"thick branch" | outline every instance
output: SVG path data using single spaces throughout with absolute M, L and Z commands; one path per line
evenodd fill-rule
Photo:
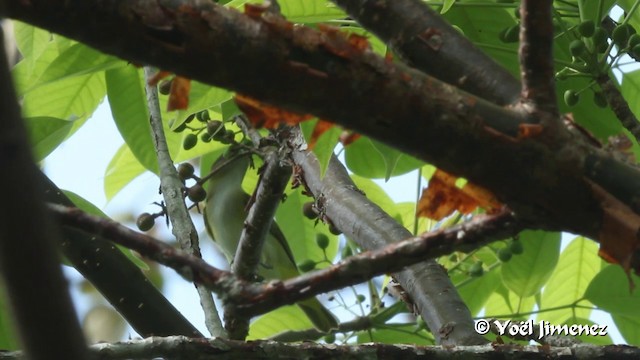
M 520 90 L 520 84 L 511 74 L 475 46 L 462 34 L 443 19 L 422 0 L 332 0 L 362 25 L 371 31 L 392 47 L 408 64 L 424 72 L 477 96 L 498 104 L 509 104 L 517 101 Z
M 285 343 L 270 341 L 253 341 L 249 343 L 217 338 L 205 340 L 178 336 L 165 338 L 155 337 L 139 340 L 131 340 L 123 342 L 97 344 L 90 347 L 91 353 L 97 358 L 108 360 L 160 358 L 183 359 L 210 359 L 223 360 L 240 358 L 245 360 L 260 359 L 289 359 L 293 358 L 316 359 L 393 359 L 469 359 L 473 360 L 514 359 L 546 360 L 559 359 L 581 360 L 585 359 L 637 359 L 640 355 L 640 348 L 623 345 L 609 345 L 603 346 L 588 344 L 580 344 L 567 347 L 543 347 L 532 345 L 491 344 L 479 346 L 430 346 L 371 344 L 349 345 L 329 345 L 310 342 L 292 343 Z M 0 360 L 14 360 L 22 358 L 20 352 L 0 353 Z
M 86 350 L 84 340 L 68 290 L 68 285 L 63 275 L 55 244 L 59 241 L 59 229 L 50 221 L 43 204 L 43 192 L 37 181 L 38 171 L 31 153 L 26 130 L 20 115 L 20 110 L 9 71 L 4 46 L 0 45 L 0 127 L 0 167 L 3 173 L 0 177 L 0 188 L 4 190 L 0 208 L 0 286 L 5 287 L 12 315 L 18 328 L 19 338 L 29 358 L 37 360 L 60 356 L 70 359 L 86 359 Z M 0 30 L 0 44 L 3 44 L 2 34 Z
M 640 142 L 640 123 L 631 110 L 627 102 L 622 95 L 611 79 L 608 75 L 601 75 L 597 80 L 612 110 L 623 126 L 626 129 L 634 136 L 636 140 Z
M 148 84 L 154 73 L 150 67 L 144 67 L 147 98 L 150 116 L 150 124 L 160 172 L 161 191 L 166 205 L 167 215 L 172 225 L 172 231 L 183 251 L 201 258 L 199 244 L 198 233 L 188 213 L 183 194 L 184 185 L 180 179 L 170 155 L 165 135 L 159 105 L 157 86 Z M 206 288 L 195 283 L 205 317 L 205 323 L 211 335 L 225 337 L 226 335 L 217 311 L 212 295 Z
M 520 8 L 521 18 L 520 43 L 519 52 L 522 87 L 522 100 L 529 103 L 536 109 L 552 114 L 557 118 L 558 113 L 555 90 L 554 62 L 552 50 L 554 39 L 552 16 L 553 0 L 523 0 Z

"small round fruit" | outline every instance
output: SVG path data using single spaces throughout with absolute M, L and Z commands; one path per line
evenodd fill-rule
M 235 140 L 235 132 L 232 130 L 228 129 L 225 133 L 224 137 L 225 138 L 223 139 L 229 143 L 233 143 Z
M 503 262 L 507 262 L 511 259 L 513 254 L 512 253 L 509 248 L 508 248 L 504 247 L 506 248 L 501 248 L 497 251 L 497 255 L 500 261 Z
M 473 277 L 479 277 L 483 275 L 484 270 L 482 266 L 482 261 L 478 261 L 471 266 L 468 271 L 470 276 Z
M 580 40 L 575 40 L 570 43 L 570 53 L 575 57 L 579 57 L 584 54 L 586 50 L 586 46 L 584 42 Z
M 191 178 L 194 174 L 195 170 L 193 166 L 189 163 L 181 163 L 178 167 L 178 174 L 181 180 L 185 180 Z
M 640 35 L 638 34 L 635 34 L 631 35 L 628 41 L 628 46 L 631 50 L 632 49 L 638 45 L 640 45 Z
M 324 341 L 328 344 L 331 344 L 335 342 L 336 340 L 336 335 L 334 333 L 330 333 L 332 334 L 329 334 L 324 337 Z
M 308 272 L 314 270 L 316 266 L 316 263 L 313 261 L 309 259 L 306 260 L 298 264 L 298 267 L 300 271 L 304 272 Z
M 210 120 L 210 116 L 208 110 L 203 110 L 197 113 L 196 114 L 197 121 L 198 120 L 202 122 L 206 122 Z
M 206 143 L 207 143 L 211 142 L 212 138 L 210 134 L 206 132 L 203 132 L 200 136 L 200 140 Z
M 363 303 L 366 299 L 365 295 L 359 294 L 357 294 L 356 299 L 357 303 Z
M 584 21 L 578 25 L 578 32 L 579 32 L 581 36 L 588 38 L 594 35 L 595 31 L 595 24 L 593 20 L 586 20 Z
M 319 216 L 318 215 L 314 208 L 314 202 L 307 202 L 303 204 L 303 212 L 304 216 L 311 220 L 315 219 Z
M 189 123 L 195 118 L 195 114 L 191 114 L 185 119 L 185 123 Z
M 632 50 L 631 49 L 632 55 L 633 55 L 637 58 L 640 57 L 640 44 L 639 44 L 635 46 L 634 46 Z
M 184 122 L 183 123 L 176 127 L 173 131 L 178 133 L 183 132 L 186 128 L 188 123 Z
M 594 92 L 593 96 L 594 95 L 593 99 L 595 104 L 599 107 L 604 108 L 608 106 L 608 102 L 603 92 Z
M 579 95 L 576 91 L 572 90 L 568 90 L 564 92 L 564 97 L 565 103 L 569 106 L 573 106 L 577 104 L 579 100 Z
M 624 47 L 632 33 L 632 29 L 631 31 L 630 26 L 631 25 L 625 24 L 617 26 L 613 31 L 612 34 L 612 38 L 615 44 L 621 47 Z
M 328 227 L 330 232 L 334 235 L 339 235 L 343 233 L 331 222 L 329 222 Z
M 186 135 L 183 141 L 183 149 L 185 150 L 189 150 L 193 148 L 197 143 L 198 139 L 197 135 L 191 133 L 187 135 Z
M 524 249 L 522 243 L 518 240 L 513 240 L 509 247 L 510 251 L 514 254 L 518 255 L 523 253 Z
M 207 194 L 203 187 L 199 184 L 197 184 L 187 189 L 187 195 L 190 200 L 195 203 L 205 200 Z
M 608 39 L 607 33 L 603 28 L 599 27 L 595 30 L 595 31 L 593 35 L 592 40 L 593 41 L 595 46 L 599 47 L 603 44 L 607 44 L 607 37 Z
M 220 132 L 224 134 L 226 130 L 222 122 L 218 120 L 214 120 L 212 121 L 208 121 L 207 124 L 207 133 L 212 136 L 216 135 L 216 133 Z
M 519 39 L 519 25 L 515 25 L 503 30 L 500 34 L 500 40 L 506 43 L 513 43 L 518 41 Z
M 136 221 L 137 228 L 141 231 L 148 231 L 153 227 L 155 222 L 155 218 L 154 216 L 150 214 L 145 212 L 145 213 L 140 214 Z
M 159 84 L 158 89 L 159 93 L 163 95 L 169 95 L 172 83 L 172 80 L 166 80 L 164 81 L 163 81 Z
M 319 248 L 323 249 L 323 250 L 327 248 L 329 244 L 329 237 L 325 234 L 321 233 L 317 233 L 319 234 L 316 234 L 316 243 Z

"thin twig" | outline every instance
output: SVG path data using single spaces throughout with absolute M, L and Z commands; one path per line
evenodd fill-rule
M 167 209 L 167 213 L 172 225 L 172 232 L 183 250 L 198 257 L 201 257 L 199 245 L 198 233 L 189 215 L 184 199 L 183 192 L 184 186 L 179 177 L 170 155 L 164 132 L 159 104 L 157 87 L 149 84 L 149 80 L 154 75 L 154 71 L 149 67 L 144 67 L 147 99 L 150 115 L 150 124 L 160 172 L 161 190 Z M 225 337 L 226 335 L 211 293 L 205 288 L 196 283 L 196 287 L 205 316 L 205 323 L 212 336 L 219 337 Z

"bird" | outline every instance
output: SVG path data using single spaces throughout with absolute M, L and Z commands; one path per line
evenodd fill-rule
M 241 185 L 250 164 L 250 154 L 221 155 L 211 167 L 211 176 L 208 181 L 206 202 L 204 210 L 205 226 L 209 235 L 218 246 L 229 262 L 233 261 L 247 215 L 246 208 L 251 197 L 243 190 Z M 300 274 L 290 247 L 282 231 L 274 220 L 269 231 L 264 243 L 260 260 L 257 271 L 257 275 L 265 280 L 278 279 L 284 280 Z M 316 329 L 326 332 L 338 327 L 336 317 L 315 298 L 310 298 L 301 301 L 296 304 L 307 316 Z

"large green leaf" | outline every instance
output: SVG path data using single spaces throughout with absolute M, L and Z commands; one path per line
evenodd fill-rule
M 51 34 L 47 31 L 19 21 L 13 21 L 14 30 L 14 34 L 17 46 L 24 59 L 29 63 L 29 69 L 33 69 L 36 61 L 45 50 L 51 40 Z
M 12 320 L 8 302 L 4 291 L 4 287 L 0 283 L 0 351 L 5 350 L 11 351 L 12 350 L 17 350 L 19 346 L 17 334 L 14 330 L 15 329 L 14 324 Z
M 356 141 L 345 148 L 345 158 L 348 168 L 356 174 L 363 177 L 372 178 L 383 178 L 387 179 L 392 176 L 401 175 L 416 169 L 423 165 L 423 162 L 402 153 L 401 152 L 381 143 L 363 136 Z
M 486 302 L 485 311 L 485 317 L 503 317 L 513 321 L 527 319 L 530 315 L 516 315 L 531 312 L 535 304 L 535 297 L 533 296 L 523 298 L 519 296 L 502 284 L 499 284 L 496 288 L 496 290 L 489 298 Z
M 315 239 L 318 233 L 326 235 L 330 240 L 329 245 L 326 250 L 327 256 L 330 261 L 334 259 L 338 249 L 339 243 L 337 236 L 330 233 L 326 225 L 319 223 L 315 226 L 315 220 L 306 219 L 303 214 L 302 207 L 305 202 L 312 201 L 314 199 L 300 194 L 299 189 L 288 194 L 286 200 L 278 207 L 276 219 L 290 246 L 296 260 L 298 262 L 308 259 L 315 261 L 322 261 L 324 258 L 323 251 L 317 245 Z M 318 269 L 329 265 L 327 262 L 318 264 Z
M 255 340 L 268 338 L 280 333 L 290 331 L 299 331 L 313 328 L 313 326 L 308 318 L 298 306 L 292 305 L 279 308 L 260 317 L 251 324 L 247 340 Z
M 39 161 L 43 159 L 48 155 L 64 140 L 71 130 L 73 126 L 73 122 L 50 117 L 33 117 L 24 119 L 28 131 L 33 153 L 36 161 Z
M 326 0 L 278 0 L 282 14 L 290 21 L 296 23 L 312 23 L 325 22 L 336 19 L 341 19 L 346 17 L 343 11 L 334 4 Z M 246 3 L 262 4 L 263 0 L 235 0 L 228 2 L 227 6 L 243 9 Z
M 476 315 L 480 312 L 496 289 L 497 287 L 501 285 L 500 272 L 498 269 L 494 269 L 486 272 L 481 276 L 476 278 L 471 278 L 462 285 L 457 287 L 459 294 L 469 309 L 472 315 Z
M 621 315 L 632 319 L 635 321 L 640 321 L 640 308 L 638 304 L 640 301 L 640 291 L 632 291 L 629 279 L 622 269 L 619 265 L 609 265 L 600 271 L 591 282 L 585 293 L 585 298 L 602 310 L 608 311 L 613 315 Z M 639 278 L 630 274 L 632 281 L 638 285 Z
M 612 314 L 612 318 L 616 326 L 628 344 L 638 346 L 640 345 L 640 319 L 636 317 L 629 317 L 621 315 Z
M 532 296 L 539 292 L 551 275 L 558 261 L 561 240 L 560 233 L 539 231 L 525 231 L 520 234 L 520 241 L 524 248 L 524 252 L 519 255 L 515 255 L 509 262 L 502 264 L 502 279 L 506 286 L 519 296 L 524 297 Z
M 122 137 L 137 160 L 147 169 L 153 172 L 158 173 L 158 165 L 149 123 L 149 114 L 141 72 L 134 65 L 106 71 L 105 75 L 108 98 L 114 121 Z
M 542 294 L 540 308 L 545 309 L 571 304 L 582 298 L 590 282 L 600 270 L 600 259 L 598 255 L 598 246 L 594 241 L 581 237 L 576 237 L 565 249 L 560 256 L 557 267 L 546 285 Z M 540 313 L 537 320 L 545 320 L 555 324 L 571 317 L 589 318 L 590 309 L 576 308 L 567 308 L 555 311 Z
M 128 184 L 140 175 L 145 172 L 145 169 L 135 157 L 127 145 L 123 144 L 113 157 L 105 170 L 104 187 L 105 197 L 109 201 Z

